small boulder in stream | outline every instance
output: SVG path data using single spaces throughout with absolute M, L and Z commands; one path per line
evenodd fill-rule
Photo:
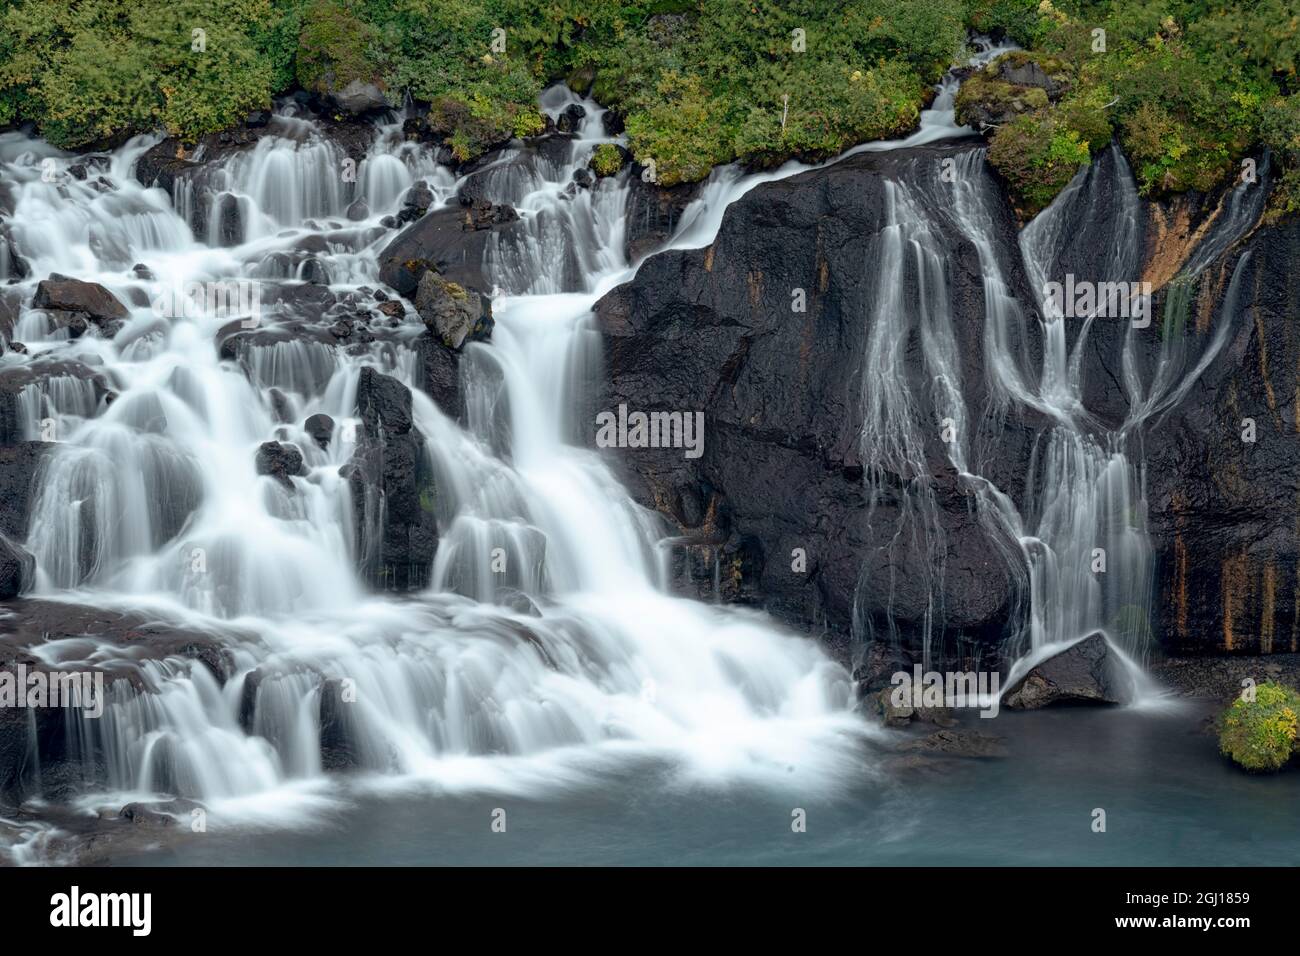
M 1117 704 L 1121 702 L 1117 677 L 1118 661 L 1101 632 L 1094 632 L 1057 654 L 1032 667 L 1027 674 L 1008 690 L 1002 704 L 1013 709 L 1032 710 L 1059 703 Z

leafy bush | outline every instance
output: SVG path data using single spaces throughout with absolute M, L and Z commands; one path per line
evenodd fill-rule
M 1090 158 L 1089 144 L 1082 141 L 1078 133 L 1063 123 L 1054 113 L 1043 111 L 1021 117 L 999 128 L 992 139 L 988 154 L 989 161 L 1011 185 L 1013 199 L 1022 216 L 1032 216 L 1046 206 Z
M 616 175 L 623 167 L 623 156 L 619 149 L 612 144 L 605 143 L 596 147 L 591 158 L 590 166 L 597 176 L 602 178 Z
M 189 137 L 231 126 L 251 110 L 269 105 L 277 70 L 284 65 L 279 29 L 288 12 L 264 0 L 174 0 L 165 4 L 102 0 L 70 4 L 57 0 L 23 0 L 8 7 L 0 27 L 5 36 L 0 52 L 0 116 L 38 121 L 45 136 L 57 145 L 73 149 L 163 127 L 172 133 Z
M 378 31 L 354 15 L 352 11 L 333 0 L 315 0 L 304 13 L 296 60 L 296 78 L 303 89 L 322 93 L 342 89 L 354 80 L 373 81 L 379 71 L 370 47 L 378 38 Z
M 1297 748 L 1297 725 L 1300 718 L 1300 693 L 1270 681 L 1256 686 L 1254 701 L 1237 698 L 1220 718 L 1219 737 L 1221 752 L 1246 769 L 1253 771 L 1274 771 L 1285 765 Z

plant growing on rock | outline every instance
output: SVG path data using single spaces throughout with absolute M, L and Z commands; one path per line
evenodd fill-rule
M 1264 682 L 1256 687 L 1253 701 L 1239 698 L 1221 715 L 1219 726 L 1220 751 L 1246 769 L 1252 771 L 1275 771 L 1284 766 L 1297 749 L 1297 726 L 1300 719 L 1300 694 L 1288 687 L 1272 682 Z
M 1081 140 L 1077 132 L 1067 126 L 1053 114 L 1044 112 L 1023 116 L 998 129 L 990 145 L 988 156 L 990 162 L 1009 183 L 1017 210 L 1025 217 L 1032 216 L 1049 204 L 1090 158 L 1089 145 Z
M 590 164 L 597 176 L 602 178 L 616 175 L 623 167 L 623 157 L 618 147 L 612 144 L 606 143 L 598 146 L 593 152 Z

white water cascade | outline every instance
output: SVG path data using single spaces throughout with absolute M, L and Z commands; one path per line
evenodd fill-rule
M 344 155 L 305 119 L 281 115 L 254 148 L 214 162 L 213 197 L 140 188 L 131 169 L 151 142 L 137 140 L 107 159 L 101 181 L 42 177 L 42 147 L 7 139 L 3 174 L 15 194 L 16 245 L 33 267 L 23 295 L 50 272 L 101 283 L 131 308 L 117 334 L 71 337 L 35 309 L 19 325 L 29 354 L 6 353 L 6 366 L 57 361 L 91 369 L 111 402 L 81 388 L 49 388 L 24 399 L 31 430 L 53 417 L 57 444 L 38 480 L 27 545 L 39 562 L 37 597 L 121 609 L 214 638 L 233 674 L 224 683 L 194 658 L 150 656 L 91 636 L 39 644 L 35 652 L 52 667 L 96 666 L 133 675 L 115 683 L 103 718 L 79 720 L 73 745 L 85 758 L 84 804 L 94 807 L 180 794 L 232 819 L 289 821 L 338 795 L 322 761 L 322 697 L 345 683 L 356 696 L 337 716 L 352 762 L 380 787 L 400 779 L 430 786 L 535 791 L 579 782 L 604 769 L 650 759 L 702 780 L 754 779 L 827 788 L 851 772 L 864 726 L 853 715 L 849 676 L 811 643 L 785 634 L 764 617 L 669 597 L 658 579 L 658 521 L 632 503 L 593 451 L 566 443 L 590 358 L 589 309 L 599 294 L 632 275 L 622 256 L 623 181 L 605 180 L 571 198 L 563 189 L 600 141 L 599 108 L 588 101 L 589 116 L 561 162 L 527 163 L 525 149 L 502 160 L 528 170 L 516 195 L 530 241 L 488 261 L 494 282 L 528 294 L 497 296 L 494 340 L 469 346 L 463 358 L 464 421 L 452 421 L 419 389 L 416 315 L 362 346 L 335 347 L 318 333 L 331 320 L 300 303 L 317 301 L 324 282 L 336 300 L 379 286 L 376 253 L 391 237 L 378 220 L 397 211 L 408 186 L 424 178 L 439 202 L 453 202 L 457 182 L 421 148 L 398 141 L 397 127 L 381 127 L 353 185 L 332 176 Z M 351 454 L 344 428 L 355 421 L 358 378 L 366 366 L 398 379 L 413 392 L 413 416 L 436 487 L 441 538 L 426 591 L 398 598 L 372 594 L 358 581 L 349 488 L 338 472 Z M 233 277 L 260 282 L 265 315 L 236 358 L 222 358 L 216 343 L 230 316 L 189 309 L 161 316 L 153 306 L 160 290 Z M 302 451 L 306 472 L 281 483 L 254 468 L 259 444 L 288 441 Z M 582 292 L 560 293 L 546 276 L 559 255 L 576 264 Z M 319 412 L 335 419 L 333 439 L 322 449 L 304 432 L 303 419 Z M 190 234 L 199 202 L 209 211 L 200 241 Z M 237 228 L 222 229 L 230 196 L 238 206 Z M 491 571 L 496 548 L 505 552 L 506 574 Z M 359 198 L 368 215 L 346 218 Z
M 453 422 L 421 390 L 414 314 L 366 342 L 341 347 L 328 338 L 322 302 L 361 302 L 379 283 L 378 253 L 394 234 L 381 224 L 422 180 L 438 205 L 456 203 L 457 178 L 393 125 L 381 126 L 352 183 L 335 175 L 348 157 L 310 120 L 282 114 L 256 146 L 212 162 L 211 196 L 141 188 L 131 170 L 153 141 L 134 140 L 85 178 L 42 176 L 48 158 L 64 173 L 74 158 L 12 133 L 0 137 L 0 175 L 13 198 L 13 242 L 32 270 L 18 286 L 28 306 L 36 281 L 54 272 L 104 284 L 130 309 L 114 334 L 72 337 L 51 317 L 28 307 L 13 331 L 28 353 L 5 352 L 0 368 L 74 366 L 23 391 L 24 439 L 54 421 L 56 446 L 40 475 L 27 544 L 38 560 L 38 598 L 124 609 L 213 639 L 229 662 L 225 682 L 192 657 L 159 658 L 91 636 L 44 643 L 34 652 L 53 667 L 99 666 L 122 674 L 103 719 L 80 721 L 73 744 L 85 757 L 84 803 L 91 808 L 177 795 L 200 799 L 220 818 L 290 822 L 341 798 L 322 756 L 322 703 L 345 683 L 356 697 L 334 715 L 365 784 L 526 791 L 580 784 L 613 767 L 665 761 L 689 779 L 833 788 L 856 772 L 865 725 L 851 714 L 852 682 L 842 667 L 760 615 L 668 597 L 658 574 L 659 521 L 634 504 L 593 451 L 570 443 L 592 359 L 591 304 L 636 269 L 622 257 L 626 179 L 607 179 L 574 193 L 568 185 L 604 135 L 598 106 L 585 100 L 586 118 L 560 158 L 506 150 L 489 173 L 500 198 L 521 210 L 523 242 L 489 241 L 486 270 L 498 287 L 492 343 L 468 345 L 461 364 L 464 416 Z M 964 152 L 950 220 L 977 248 L 986 277 L 985 349 L 995 409 L 965 409 L 933 218 L 909 182 L 889 183 L 890 224 L 873 244 L 885 268 L 912 268 L 933 293 L 915 313 L 881 295 L 868 358 L 885 387 L 867 397 L 866 460 L 895 471 L 920 463 L 914 403 L 897 376 L 899 335 L 921 330 L 933 402 L 965 423 L 1021 403 L 1056 421 L 1037 455 L 1041 493 L 1023 515 L 979 471 L 978 451 L 966 438 L 950 446 L 951 464 L 980 496 L 982 520 L 1022 548 L 1032 577 L 1027 653 L 1036 654 L 1101 626 L 1124 652 L 1140 658 L 1136 632 L 1115 624 L 1117 613 L 1151 599 L 1139 467 L 1128 443 L 1177 400 L 1222 345 L 1223 331 L 1192 364 L 1171 343 L 1146 389 L 1136 357 L 1127 380 L 1136 408 L 1119 430 L 1097 431 L 1083 406 L 1065 323 L 1045 315 L 1042 368 L 1032 369 L 1020 346 L 1036 310 L 1016 302 L 998 262 L 981 149 Z M 425 591 L 400 597 L 374 594 L 358 580 L 345 432 L 355 424 L 358 382 L 367 367 L 405 383 L 434 486 L 440 539 Z M 231 316 L 201 310 L 161 316 L 151 305 L 161 290 L 233 278 L 259 283 L 268 313 L 237 357 L 222 357 L 217 344 Z M 711 243 L 726 207 L 756 185 L 812 168 L 793 163 L 758 176 L 715 170 L 668 245 L 688 249 Z M 1064 208 L 1088 182 L 1085 173 L 1021 237 L 1023 260 L 1034 281 L 1053 272 Z M 948 78 L 913 136 L 850 151 L 898 149 L 968 134 L 951 117 L 956 81 Z M 1135 570 L 1103 587 L 1083 576 L 1076 549 L 1091 549 L 1100 535 Z M 306 472 L 279 483 L 253 465 L 260 443 L 287 441 L 302 451 Z M 324 449 L 302 427 L 310 414 L 330 415 L 336 428 Z M 1244 197 L 1229 216 L 1238 237 L 1254 220 Z M 935 527 L 924 492 L 911 500 L 920 528 Z M 1119 240 L 1116 272 L 1130 275 L 1137 251 Z M 576 99 L 552 89 L 541 103 L 553 115 Z

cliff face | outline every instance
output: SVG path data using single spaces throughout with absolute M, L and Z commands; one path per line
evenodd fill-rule
M 1238 315 L 1218 359 L 1209 365 L 1177 408 L 1147 432 L 1147 461 L 1151 530 L 1160 555 L 1157 584 L 1161 642 L 1177 652 L 1235 652 L 1264 654 L 1300 650 L 1300 564 L 1297 559 L 1300 526 L 1300 333 L 1295 322 L 1300 309 L 1300 224 L 1289 222 L 1261 229 L 1211 269 L 1194 313 L 1195 335 L 1211 333 L 1204 320 L 1210 302 L 1229 296 L 1232 268 L 1241 256 Z
M 622 450 L 613 458 L 638 499 L 664 513 L 684 536 L 677 570 L 696 589 L 768 608 L 792 623 L 843 638 L 857 617 L 865 626 L 898 628 L 917 641 L 931 607 L 928 584 L 936 561 L 944 567 L 936 587 L 948 635 L 957 642 L 995 646 L 1016 608 L 1016 574 L 1003 550 L 990 545 L 967 486 L 952 471 L 939 426 L 922 435 L 924 481 L 932 487 L 943 541 L 902 547 L 896 538 L 918 474 L 878 474 L 874 510 L 862 456 L 864 359 L 873 330 L 869 317 L 886 284 L 899 283 L 914 307 L 922 286 L 906 274 L 882 275 L 873 260 L 873 239 L 891 222 L 890 182 L 915 177 L 971 150 L 968 143 L 854 156 L 834 166 L 756 187 L 728 210 L 715 243 L 707 249 L 667 252 L 646 261 L 632 282 L 609 293 L 595 309 L 604 339 L 607 374 L 599 404 L 604 408 L 703 410 L 707 429 L 703 455 L 691 461 L 678 450 Z M 979 256 L 969 240 L 954 230 L 936 235 L 947 263 L 947 285 L 966 411 L 978 417 L 989 404 L 981 352 L 985 291 Z M 996 421 L 1001 451 L 980 468 L 1017 496 L 1027 468 L 1035 415 L 1016 411 Z M 899 375 L 917 398 L 917 420 L 938 422 L 920 330 L 906 332 Z M 1003 244 L 1014 248 L 1014 226 L 1009 213 L 993 225 Z M 943 193 L 935 190 L 923 214 L 943 222 Z M 1010 259 L 1012 283 L 1025 291 L 1025 279 Z M 1039 347 L 1032 329 L 1025 350 Z
M 606 453 L 640 501 L 662 513 L 682 535 L 674 569 L 684 589 L 765 607 L 788 622 L 844 644 L 857 635 L 856 659 L 917 654 L 937 633 L 945 660 L 997 659 L 1005 637 L 1021 627 L 1028 604 L 1024 558 L 1005 531 L 981 520 L 973 483 L 955 474 L 939 427 L 922 430 L 920 461 L 864 461 L 864 408 L 873 388 L 906 387 L 915 422 L 938 422 L 953 410 L 938 397 L 931 329 L 923 322 L 904 329 L 898 367 L 880 381 L 866 363 L 874 325 L 890 319 L 879 308 L 881 284 L 898 282 L 901 310 L 935 313 L 934 292 L 947 296 L 954 362 L 967 430 L 967 470 L 990 481 L 1022 511 L 1042 495 L 1041 446 L 1050 420 L 1022 403 L 1001 401 L 990 382 L 987 267 L 935 177 L 946 161 L 970 156 L 969 142 L 852 157 L 830 167 L 756 187 L 730 207 L 714 244 L 704 249 L 661 253 L 596 306 L 607 368 L 595 409 L 703 410 L 706 436 L 702 456 L 690 460 L 678 449 L 619 449 Z M 1191 197 L 1166 206 L 1137 202 L 1117 151 L 1098 160 L 1075 192 L 1063 198 L 1054 252 L 1042 259 L 1047 272 L 1101 281 L 1117 269 L 1152 283 L 1155 298 L 1150 328 L 1099 319 L 1088 325 L 1078 368 L 1085 429 L 1100 442 L 1122 442 L 1145 493 L 1155 578 L 1151 626 L 1158 648 L 1174 653 L 1292 651 L 1297 633 L 1296 515 L 1300 479 L 1295 314 L 1296 225 L 1250 230 L 1234 196 Z M 1038 301 L 1009 207 L 1000 200 L 984 235 L 1024 316 L 1006 350 L 1036 383 L 1044 346 Z M 907 185 L 927 224 L 923 243 L 908 246 L 896 273 L 882 268 L 882 236 L 895 225 L 898 183 Z M 913 275 L 925 244 L 943 264 L 944 284 L 927 286 Z M 1086 325 L 1072 320 L 1065 335 L 1072 349 Z M 1244 443 L 1242 418 L 1256 421 L 1257 441 Z M 1169 284 L 1179 272 L 1199 272 L 1194 282 Z M 807 311 L 791 308 L 800 289 Z

